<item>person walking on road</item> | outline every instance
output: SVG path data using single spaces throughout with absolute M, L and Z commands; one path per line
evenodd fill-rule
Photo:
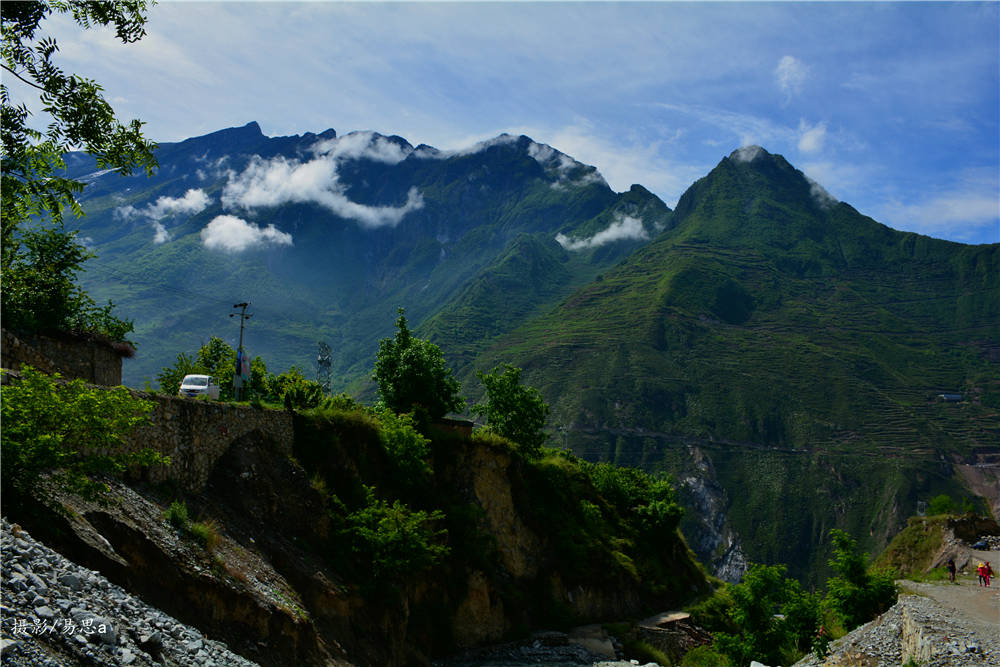
M 953 558 L 949 558 L 947 562 L 947 569 L 949 576 L 949 582 L 955 582 L 956 566 Z
M 994 573 L 992 569 L 989 561 L 986 561 L 984 568 L 984 579 L 986 587 L 990 587 L 990 580 Z
M 984 586 L 984 578 L 985 566 L 983 562 L 979 562 L 977 569 L 978 582 L 978 586 Z

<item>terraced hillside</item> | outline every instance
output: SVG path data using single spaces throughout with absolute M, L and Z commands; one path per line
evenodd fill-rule
M 965 246 L 892 230 L 829 198 L 782 158 L 758 149 L 750 155 L 739 150 L 690 188 L 677 205 L 670 230 L 550 312 L 517 329 L 486 353 L 482 366 L 504 357 L 525 368 L 527 381 L 540 387 L 552 404 L 558 439 L 587 458 L 669 469 L 682 477 L 697 473 L 693 449 L 711 461 L 750 559 L 798 563 L 799 573 L 823 561 L 821 545 L 829 527 L 845 527 L 879 549 L 920 500 L 936 492 L 962 493 L 950 463 L 1000 444 L 1000 374 L 994 349 L 1000 337 L 1000 245 Z M 961 393 L 962 401 L 941 401 L 942 393 Z

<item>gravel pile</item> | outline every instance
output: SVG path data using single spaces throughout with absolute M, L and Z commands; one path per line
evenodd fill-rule
M 914 595 L 902 595 L 895 606 L 877 619 L 860 627 L 831 644 L 831 653 L 825 662 L 810 656 L 796 663 L 795 667 L 819 667 L 825 665 L 859 665 L 865 667 L 897 667 L 911 657 L 922 667 L 971 667 L 1000 666 L 1000 638 L 997 631 L 986 632 L 982 625 L 969 620 L 944 607 L 931 598 Z
M 181 667 L 252 667 L 257 665 L 231 652 L 223 643 L 205 638 L 194 628 L 187 626 L 136 598 L 95 572 L 76 565 L 30 537 L 27 532 L 14 528 L 3 518 L 0 528 L 0 571 L 2 575 L 2 606 L 0 610 L 0 653 L 3 665 L 33 667 L 72 667 L 78 665 L 109 667 L 152 667 L 157 664 Z

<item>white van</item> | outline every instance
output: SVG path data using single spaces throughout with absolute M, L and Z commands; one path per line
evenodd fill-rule
M 218 400 L 220 391 L 216 378 L 211 376 L 196 374 L 189 374 L 184 377 L 181 384 L 178 395 L 185 397 L 196 397 L 204 395 L 214 400 Z

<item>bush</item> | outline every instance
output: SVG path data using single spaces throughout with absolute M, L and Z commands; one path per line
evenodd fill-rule
M 176 528 L 182 530 L 186 528 L 189 520 L 189 515 L 187 507 L 185 503 L 181 501 L 173 501 L 164 513 L 164 518 L 172 525 Z
M 20 372 L 20 380 L 2 388 L 2 457 L 6 487 L 25 497 L 36 488 L 42 473 L 51 473 L 57 484 L 66 490 L 94 499 L 107 489 L 105 484 L 91 479 L 90 475 L 122 473 L 129 465 L 169 464 L 168 458 L 148 448 L 132 453 L 124 451 L 125 440 L 136 426 L 147 422 L 154 403 L 136 397 L 123 387 L 108 389 L 89 386 L 80 379 L 63 382 L 59 374 L 49 376 L 25 365 Z
M 894 573 L 887 571 L 868 571 L 868 556 L 858 552 L 856 542 L 845 532 L 833 528 L 830 533 L 834 548 L 834 557 L 828 562 L 838 575 L 828 580 L 826 604 L 839 618 L 849 631 L 870 620 L 896 603 L 898 596 Z
M 441 511 L 426 512 L 413 510 L 397 500 L 390 504 L 383 500 L 376 498 L 372 487 L 365 487 L 367 505 L 347 515 L 347 526 L 342 532 L 357 560 L 370 574 L 372 583 L 378 586 L 395 584 L 415 576 L 439 563 L 451 551 L 444 542 L 448 531 L 435 529 L 434 524 L 445 519 Z
M 685 654 L 682 658 L 680 663 L 681 667 L 717 667 L 727 664 L 728 661 L 724 655 L 718 652 L 710 645 L 704 645 L 696 647 Z
M 214 549 L 220 540 L 217 525 L 214 520 L 209 519 L 205 521 L 189 523 L 187 531 L 201 546 L 210 551 Z
M 676 501 L 674 491 L 668 478 L 661 474 L 651 474 L 635 468 L 621 467 L 608 463 L 588 464 L 587 469 L 596 490 L 609 502 L 616 507 L 621 516 L 629 518 L 637 527 L 641 535 L 654 544 L 658 544 L 672 540 L 683 514 L 683 509 Z
M 727 614 L 730 621 L 738 630 L 731 632 L 715 632 L 715 649 L 727 655 L 736 664 L 744 667 L 754 660 L 769 664 L 787 664 L 794 661 L 793 657 L 810 647 L 819 625 L 819 605 L 814 596 L 804 593 L 797 581 L 785 577 L 785 565 L 770 566 L 753 564 L 745 575 L 742 583 L 729 587 L 732 605 Z
M 432 467 L 429 462 L 430 452 L 430 441 L 418 432 L 411 414 L 397 415 L 390 410 L 385 409 L 377 414 L 380 423 L 379 437 L 391 463 L 392 468 L 391 475 L 396 486 L 402 490 L 412 492 L 426 488 L 433 473 Z

